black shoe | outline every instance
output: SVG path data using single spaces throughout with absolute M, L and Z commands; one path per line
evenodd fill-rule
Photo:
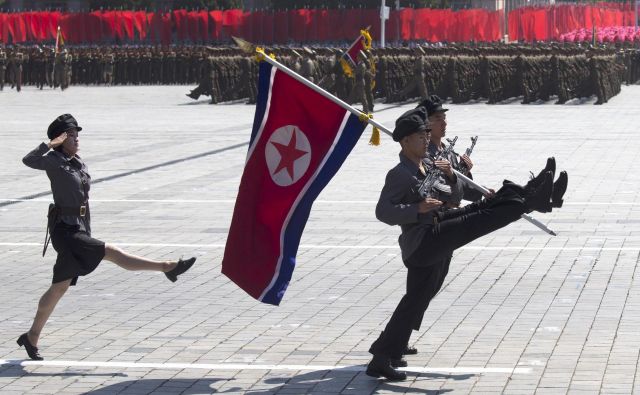
M 368 365 L 365 373 L 369 376 L 378 378 L 379 377 L 383 377 L 390 381 L 402 381 L 406 380 L 406 375 L 404 372 L 400 372 L 396 370 L 391 366 L 389 358 L 382 357 L 378 356 L 374 356 L 370 363 Z
M 403 352 L 403 355 L 414 355 L 418 353 L 418 352 L 417 348 L 413 347 L 407 346 Z
M 537 211 L 542 213 L 551 212 L 552 208 L 551 199 L 553 188 L 553 179 L 552 172 L 548 171 L 543 177 L 540 185 L 535 188 L 528 188 L 525 198 L 525 203 L 529 212 L 533 211 Z
M 195 100 L 197 100 L 198 99 L 200 95 L 195 94 L 193 91 L 188 94 L 185 95 Z
M 406 360 L 402 358 L 398 359 L 390 359 L 390 363 L 391 367 L 395 368 L 406 367 L 408 366 L 408 364 Z
M 190 269 L 196 260 L 196 256 L 191 258 L 183 261 L 182 259 L 179 260 L 175 268 L 168 272 L 165 272 L 165 275 L 170 281 L 175 282 L 177 281 L 177 277 L 185 272 Z
M 17 344 L 20 346 L 24 346 L 27 353 L 30 359 L 35 360 L 41 360 L 45 359 L 39 354 L 39 352 L 38 348 L 32 345 L 28 338 L 27 333 L 23 333 L 17 340 Z
M 524 188 L 530 189 L 528 188 L 535 188 L 539 186 L 542 182 L 544 178 L 546 172 L 550 171 L 552 174 L 552 179 L 554 178 L 556 169 L 555 157 L 549 157 L 546 164 L 544 169 L 536 176 L 531 178 L 531 179 Z
M 554 183 L 553 186 L 552 199 L 551 199 L 553 207 L 558 208 L 562 207 L 563 203 L 563 196 L 566 191 L 568 182 L 568 175 L 566 171 L 561 171 L 558 178 Z

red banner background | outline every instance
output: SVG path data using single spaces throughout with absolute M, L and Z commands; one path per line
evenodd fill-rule
M 97 11 L 82 13 L 67 13 L 44 11 L 0 13 L 0 40 L 5 43 L 55 42 L 56 30 L 60 24 L 66 42 L 74 44 L 90 43 L 141 42 L 164 44 L 179 43 L 202 43 L 229 40 L 232 34 L 260 44 L 349 41 L 358 36 L 361 29 L 370 25 L 372 37 L 380 37 L 379 11 L 375 9 L 304 9 L 285 11 L 264 11 L 248 12 L 238 9 L 220 11 L 198 11 L 176 10 L 164 13 L 137 11 Z M 386 26 L 386 41 L 409 41 L 414 40 L 436 42 L 496 41 L 502 39 L 504 18 L 503 12 L 474 9 L 454 11 L 450 9 L 404 9 L 392 11 Z M 613 26 L 629 26 L 634 24 L 634 11 L 629 3 L 598 3 L 594 5 L 558 5 L 546 7 L 525 7 L 510 11 L 508 17 L 508 32 L 510 40 L 533 41 L 560 40 L 562 35 L 580 29 Z

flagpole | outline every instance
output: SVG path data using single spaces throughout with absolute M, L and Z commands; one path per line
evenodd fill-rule
M 385 9 L 386 5 L 385 4 L 385 0 L 381 0 L 381 7 L 380 11 L 381 25 L 380 46 L 381 48 L 385 48 L 385 21 L 386 23 L 385 14 Z
M 264 50 L 257 48 L 256 50 L 259 60 L 267 62 L 324 97 L 334 102 L 344 109 L 359 117 L 361 119 L 382 131 L 392 137 L 392 132 L 383 125 L 368 116 L 369 115 L 353 107 L 334 95 L 306 79 L 269 56 L 265 54 Z M 453 169 L 454 173 L 466 184 L 482 193 L 486 196 L 490 194 L 489 190 L 483 187 L 461 173 Z M 556 236 L 556 233 L 538 220 L 526 214 L 522 214 L 521 217 L 550 235 Z
M 61 28 L 59 24 L 57 28 L 55 47 L 54 48 L 54 56 L 52 69 L 51 78 L 51 84 L 55 89 L 55 76 L 56 60 L 58 53 L 59 39 L 61 35 Z

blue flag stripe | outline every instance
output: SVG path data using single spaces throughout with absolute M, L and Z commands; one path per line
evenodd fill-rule
M 301 199 L 289 221 L 288 225 L 284 231 L 283 252 L 277 277 L 275 281 L 261 299 L 263 302 L 276 305 L 280 303 L 291 279 L 295 264 L 297 249 L 313 203 L 320 193 L 339 169 L 361 136 L 367 124 L 360 121 L 357 116 L 350 114 L 340 138 L 315 178 Z

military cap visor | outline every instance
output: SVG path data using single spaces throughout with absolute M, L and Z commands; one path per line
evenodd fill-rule
M 71 114 L 63 114 L 56 118 L 49 126 L 47 131 L 47 135 L 50 140 L 54 139 L 63 133 L 72 129 L 79 131 L 83 128 L 79 126 L 76 120 Z

